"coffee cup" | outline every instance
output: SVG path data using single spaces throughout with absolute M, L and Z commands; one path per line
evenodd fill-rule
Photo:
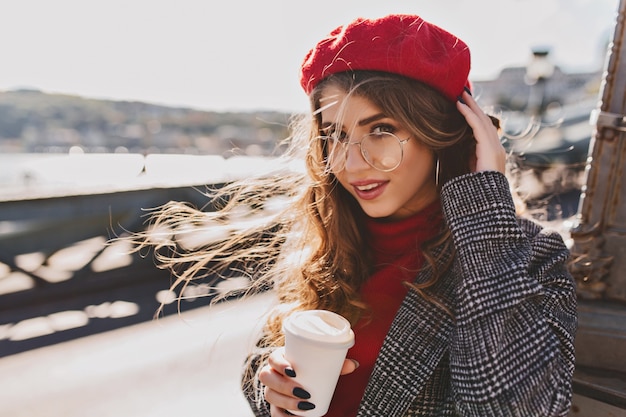
M 283 330 L 285 337 L 285 357 L 296 373 L 295 379 L 301 387 L 310 393 L 311 397 L 307 400 L 315 405 L 314 409 L 305 411 L 301 410 L 289 410 L 293 415 L 311 417 L 320 417 L 327 413 L 348 349 L 354 345 L 354 334 L 351 328 L 349 321 L 340 315 L 326 310 L 308 310 L 295 312 L 284 319 Z

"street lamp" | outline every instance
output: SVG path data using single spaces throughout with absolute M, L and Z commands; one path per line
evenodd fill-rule
M 546 85 L 548 80 L 554 73 L 555 67 L 549 58 L 550 48 L 533 48 L 531 59 L 526 68 L 525 82 L 530 88 L 527 108 L 530 113 L 540 118 L 545 110 L 546 102 Z

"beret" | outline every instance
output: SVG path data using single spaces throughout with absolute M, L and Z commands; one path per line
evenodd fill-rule
M 318 83 L 330 75 L 344 71 L 367 70 L 380 71 L 394 73 L 426 83 L 440 92 L 451 101 L 456 101 L 463 91 L 464 87 L 470 85 L 468 79 L 470 68 L 470 52 L 468 46 L 460 39 L 441 28 L 415 15 L 396 14 L 374 19 L 358 18 L 347 25 L 338 27 L 315 45 L 306 56 L 301 66 L 300 84 L 308 95 Z

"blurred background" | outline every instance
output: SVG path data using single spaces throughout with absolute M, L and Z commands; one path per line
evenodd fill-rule
M 129 255 L 124 243 L 106 244 L 113 236 L 144 228 L 146 210 L 176 199 L 210 210 L 204 190 L 274 167 L 292 116 L 308 111 L 308 100 L 299 87 L 298 68 L 308 50 L 332 29 L 358 16 L 375 17 L 391 13 L 415 13 L 461 37 L 472 49 L 471 80 L 480 105 L 504 119 L 504 143 L 510 153 L 512 181 L 537 219 L 557 227 L 567 240 L 577 211 L 593 128 L 589 118 L 598 105 L 607 53 L 614 30 L 618 0 L 564 0 L 318 1 L 309 5 L 284 0 L 219 2 L 142 0 L 127 1 L 25 0 L 1 2 L 0 52 L 0 306 L 0 416 L 157 416 L 174 414 L 236 416 L 250 415 L 238 388 L 239 370 L 261 318 L 273 301 L 270 293 L 247 300 L 232 299 L 208 310 L 210 299 L 225 289 L 222 282 L 195 285 L 179 295 L 169 290 L 170 273 L 157 269 L 150 254 Z M 161 302 L 166 307 L 160 320 L 152 319 Z

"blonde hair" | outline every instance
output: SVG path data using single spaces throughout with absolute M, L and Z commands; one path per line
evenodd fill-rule
M 333 174 L 326 168 L 324 143 L 312 139 L 320 134 L 320 102 L 324 89 L 330 85 L 368 99 L 384 112 L 395 119 L 417 139 L 433 151 L 439 162 L 439 185 L 453 177 L 469 172 L 469 162 L 475 143 L 471 129 L 454 104 L 426 84 L 393 74 L 364 71 L 334 74 L 320 83 L 311 94 L 311 115 L 293 118 L 291 125 L 292 136 L 286 141 L 287 151 L 279 157 L 278 166 L 288 167 L 292 160 L 304 160 L 304 169 L 281 169 L 241 181 L 230 183 L 207 194 L 212 210 L 203 210 L 178 202 L 170 202 L 151 213 L 148 231 L 132 236 L 138 250 L 152 246 L 157 264 L 174 272 L 176 278 L 172 288 L 181 289 L 199 280 L 218 279 L 235 271 L 251 280 L 243 292 L 249 293 L 273 287 L 282 306 L 269 318 L 265 331 L 266 338 L 262 345 L 282 345 L 281 320 L 289 311 L 299 309 L 327 309 L 341 314 L 354 324 L 368 307 L 359 299 L 359 289 L 371 273 L 370 257 L 362 235 L 364 215 L 358 203 L 337 181 Z M 433 271 L 432 280 L 419 285 L 412 283 L 412 288 L 437 304 L 437 299 L 427 292 L 444 271 L 436 269 L 437 261 L 432 253 L 435 247 L 453 247 L 449 231 L 444 227 L 438 235 L 423 248 L 425 259 Z M 203 230 L 213 237 L 200 244 L 191 245 L 184 240 L 189 233 L 197 233 Z M 241 217 L 241 207 L 247 207 L 247 214 Z

